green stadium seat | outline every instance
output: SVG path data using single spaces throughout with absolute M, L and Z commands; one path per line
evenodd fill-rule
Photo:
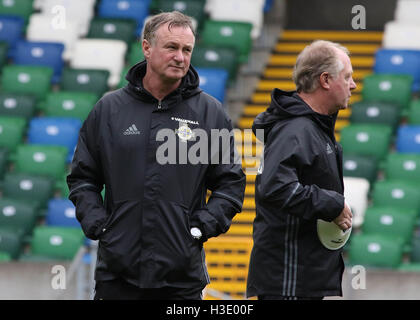
M 418 100 L 412 100 L 410 103 L 408 112 L 407 116 L 407 120 L 409 124 L 414 125 L 420 125 L 420 100 L 416 99 Z
M 81 69 L 73 68 L 64 68 L 63 71 L 60 84 L 60 89 L 64 91 L 72 91 L 89 92 L 94 94 L 100 97 L 109 90 L 108 83 L 108 79 L 110 75 L 110 71 L 105 70 Z
M 5 253 L 12 259 L 18 259 L 21 253 L 23 244 L 23 239 L 22 235 L 17 232 L 10 230 L 4 229 L 0 229 L 0 252 Z
M 376 182 L 373 189 L 372 198 L 373 203 L 375 206 L 392 207 L 404 209 L 410 209 L 415 210 L 417 216 L 420 211 L 420 189 L 416 186 L 410 183 L 399 181 L 389 181 L 385 180 Z
M 33 12 L 33 0 L 3 0 L 1 1 L 0 2 L 0 15 L 9 15 L 22 17 L 25 21 L 26 24 L 30 16 Z
M 27 122 L 24 118 L 0 116 L 0 148 L 5 148 L 10 151 L 14 151 L 19 144 L 23 143 L 23 139 Z
M 1 41 L 0 42 L 0 70 L 7 62 L 8 56 L 8 52 L 9 46 L 7 42 Z
M 223 47 L 227 47 L 235 49 L 240 63 L 246 63 L 248 60 L 252 45 L 251 32 L 252 28 L 252 24 L 247 22 L 217 21 L 211 20 L 206 20 L 202 31 L 200 35 L 200 45 Z
M 46 116 L 57 117 L 68 117 L 80 119 L 82 121 L 84 121 L 98 100 L 98 96 L 92 93 L 86 92 L 59 91 L 57 92 L 51 92 L 47 97 L 45 102 L 42 107 L 39 107 L 44 110 Z
M 83 245 L 84 235 L 81 229 L 75 228 L 63 227 L 39 226 L 34 228 L 33 236 L 30 247 L 30 256 L 42 258 L 70 260 L 73 259 L 79 249 Z
M 51 80 L 53 73 L 53 69 L 45 66 L 7 65 L 3 68 L 2 77 L 2 91 L 6 92 L 28 94 L 33 94 L 39 99 L 43 99 L 50 90 L 51 88 Z
M 362 101 L 353 104 L 351 110 L 350 122 L 353 124 L 363 124 L 361 123 L 369 124 L 374 123 L 387 125 L 391 126 L 395 130 L 398 125 L 400 121 L 400 115 L 401 111 L 399 106 L 395 104 L 388 103 L 382 102 L 368 102 Z
M 0 263 L 9 262 L 12 260 L 12 259 L 9 253 L 5 252 L 0 252 Z
M 15 163 L 15 168 L 16 172 L 36 175 L 47 176 L 59 180 L 66 171 L 66 159 L 68 151 L 66 147 L 62 146 L 39 145 L 31 144 L 25 144 L 17 147 Z
M 349 177 L 358 177 L 367 179 L 371 185 L 377 178 L 378 166 L 378 162 L 374 157 L 370 156 L 366 156 L 354 154 L 349 154 L 343 153 L 343 175 Z
M 413 80 L 412 76 L 408 75 L 384 74 L 370 74 L 364 78 L 363 82 L 362 97 L 362 101 L 384 102 L 397 103 L 402 107 L 402 112 L 405 113 L 408 108 L 409 103 L 411 99 L 411 88 Z
M 35 207 L 29 205 L 16 200 L 8 199 L 0 199 L 0 222 L 1 228 L 17 232 L 23 235 L 27 235 L 31 233 L 37 221 L 37 212 Z
M 397 238 L 366 234 L 356 234 L 351 237 L 351 242 L 349 252 L 349 261 L 351 265 L 362 265 L 367 267 L 388 268 L 398 268 L 402 262 L 403 252 L 403 244 L 401 240 Z
M 405 245 L 409 245 L 412 239 L 416 221 L 416 213 L 414 210 L 384 206 L 375 206 L 375 205 L 366 209 L 364 220 L 362 227 L 363 234 L 368 234 L 383 235 L 392 238 L 392 237 L 401 239 Z
M 141 42 L 137 41 L 136 41 L 132 43 L 131 43 L 128 55 L 128 66 L 132 66 L 144 60 L 144 56 Z
M 379 124 L 352 124 L 341 129 L 341 135 L 340 142 L 342 145 L 344 154 L 351 154 L 375 157 L 376 160 L 380 161 L 387 155 L 391 141 L 392 129 L 390 126 Z
M 5 116 L 20 117 L 25 118 L 27 121 L 35 115 L 36 105 L 36 97 L 32 95 L 23 94 L 19 94 L 0 92 L 0 116 Z
M 418 183 L 420 180 L 420 154 L 394 153 L 390 153 L 387 157 L 385 165 L 385 176 L 387 180 L 400 180 L 414 183 Z
M 125 66 L 127 67 L 124 67 L 121 73 L 121 76 L 120 81 L 118 85 L 118 88 L 121 88 L 125 86 L 128 82 L 125 77 L 128 72 L 130 68 L 130 66 Z
M 208 68 L 223 69 L 227 71 L 229 75 L 228 81 L 230 84 L 235 81 L 238 69 L 238 58 L 234 49 L 230 48 L 214 47 L 210 47 L 198 45 L 194 49 L 192 56 L 191 63 L 194 67 L 201 68 Z
M 2 193 L 4 198 L 17 200 L 34 205 L 38 209 L 45 208 L 48 200 L 53 196 L 54 188 L 54 183 L 53 179 L 47 177 L 32 175 L 21 173 L 6 173 L 2 185 Z
M 112 39 L 125 41 L 129 46 L 135 38 L 135 32 L 137 27 L 137 23 L 135 20 L 127 19 L 119 19 L 103 18 L 95 17 L 90 23 L 90 27 L 89 32 L 87 36 L 88 38 L 105 39 Z
M 195 19 L 197 23 L 197 29 L 200 29 L 201 26 L 206 17 L 205 16 L 204 5 L 205 7 L 206 2 L 201 0 L 155 0 L 151 6 L 151 11 L 154 13 L 173 11 L 175 10 L 183 13 Z

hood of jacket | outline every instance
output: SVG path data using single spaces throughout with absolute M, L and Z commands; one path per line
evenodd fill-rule
M 270 106 L 256 117 L 253 123 L 252 129 L 256 137 L 256 129 L 264 129 L 264 141 L 267 141 L 267 136 L 276 123 L 283 120 L 298 117 L 309 117 L 314 121 L 334 140 L 334 127 L 338 112 L 333 115 L 323 115 L 316 112 L 298 95 L 296 91 L 285 91 L 278 89 L 274 89 L 271 94 L 271 101 Z
M 192 96 L 198 94 L 202 91 L 199 87 L 199 76 L 196 70 L 190 65 L 189 69 L 187 73 L 182 79 L 180 86 L 172 92 L 166 96 L 163 100 L 171 100 L 169 104 L 175 103 Z M 146 73 L 147 66 L 147 62 L 148 61 L 144 60 L 131 67 L 125 77 L 128 82 L 128 86 L 129 90 L 133 91 L 143 99 L 141 100 L 157 100 L 144 87 L 142 81 Z

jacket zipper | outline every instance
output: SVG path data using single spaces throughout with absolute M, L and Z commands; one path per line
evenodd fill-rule
M 161 104 L 161 100 L 159 100 L 158 103 L 158 109 L 159 111 L 162 107 Z

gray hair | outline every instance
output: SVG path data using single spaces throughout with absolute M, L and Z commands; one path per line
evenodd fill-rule
M 316 90 L 319 86 L 319 76 L 324 72 L 328 72 L 333 77 L 338 76 L 339 72 L 345 67 L 338 57 L 335 49 L 341 50 L 350 56 L 349 50 L 341 45 L 330 41 L 320 40 L 316 40 L 304 48 L 298 56 L 293 72 L 293 80 L 296 86 L 296 91 L 301 92 L 310 93 Z
M 159 14 L 150 17 L 146 19 L 143 29 L 142 36 L 142 42 L 145 38 L 149 43 L 153 44 L 156 38 L 156 32 L 159 28 L 159 27 L 168 23 L 168 31 L 173 27 L 179 27 L 190 28 L 195 37 L 195 32 L 192 21 L 190 17 L 178 11 L 173 11 L 171 12 L 163 12 Z

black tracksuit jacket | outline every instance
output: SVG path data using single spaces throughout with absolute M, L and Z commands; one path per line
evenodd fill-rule
M 219 102 L 199 89 L 199 76 L 192 66 L 179 87 L 160 102 L 143 88 L 142 81 L 146 71 L 146 61 L 132 66 L 126 77 L 129 83 L 125 87 L 107 94 L 98 101 L 81 128 L 78 143 L 67 180 L 70 191 L 69 199 L 76 205 L 76 215 L 86 236 L 91 239 L 99 239 L 98 258 L 95 275 L 95 280 L 109 280 L 120 277 L 141 288 L 177 287 L 181 288 L 204 287 L 209 281 L 205 261 L 203 242 L 228 230 L 232 219 L 242 208 L 245 185 L 245 177 L 240 164 L 234 164 L 233 138 L 230 139 L 230 156 L 230 164 L 160 164 L 157 160 L 157 148 L 168 141 L 158 141 L 157 134 L 161 129 L 179 130 L 181 122 L 192 130 L 199 128 L 205 130 L 210 138 L 211 129 L 232 129 L 231 122 Z M 181 141 L 177 133 L 176 138 L 177 160 L 180 146 L 189 150 L 196 142 L 191 140 Z M 204 235 L 201 240 L 194 239 L 189 232 L 192 226 L 198 226 Z M 101 191 L 105 185 L 105 198 L 102 202 Z M 212 192 L 206 204 L 207 189 Z
M 253 235 L 254 245 L 251 255 L 247 289 L 247 296 L 264 295 L 277 295 L 303 297 L 337 296 L 342 294 L 341 284 L 344 267 L 341 250 L 332 251 L 323 246 L 317 236 L 317 219 L 331 221 L 339 215 L 344 208 L 342 164 L 342 148 L 336 141 L 334 135 L 334 126 L 337 115 L 331 116 L 322 115 L 315 112 L 294 92 L 285 92 L 275 88 L 272 93 L 272 103 L 266 111 L 258 115 L 253 124 L 253 130 L 264 129 L 265 143 L 263 164 L 255 181 L 256 216 L 253 226 Z

